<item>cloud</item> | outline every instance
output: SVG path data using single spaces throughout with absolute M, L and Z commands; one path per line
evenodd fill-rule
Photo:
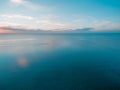
M 0 34 L 12 33 L 16 33 L 12 30 L 4 29 L 3 27 L 0 27 Z
M 45 27 L 47 30 L 65 30 L 65 29 L 73 28 L 67 24 L 65 23 L 58 22 L 53 20 L 40 20 L 38 23 L 42 24 L 43 26 L 45 26 Z M 47 27 L 46 27 L 47 26 Z
M 73 21 L 69 22 L 63 22 L 61 19 L 60 21 L 61 17 L 60 16 L 50 15 L 47 16 L 37 20 L 37 24 L 39 24 L 39 27 L 41 25 L 43 29 L 49 30 L 53 30 L 54 31 L 55 30 L 60 31 L 64 30 L 75 29 L 79 27 L 75 27 L 77 26 L 71 22 Z
M 101 20 L 100 20 L 94 17 L 90 16 L 85 16 L 81 18 L 79 18 L 75 20 L 74 21 L 73 23 L 77 24 L 78 22 L 78 26 L 79 25 L 83 28 L 90 27 L 94 29 L 91 29 L 91 32 L 117 32 L 115 31 L 120 32 L 120 23 L 119 22 L 115 22 L 108 20 L 103 20 L 105 19 Z
M 32 20 L 33 18 L 34 17 L 24 15 L 18 14 L 13 14 L 9 15 L 0 15 L 1 18 L 8 19 L 21 19 Z
M 10 26 L 6 26 L 2 27 L 4 30 L 11 30 L 12 32 L 21 33 L 80 33 L 87 32 L 85 33 L 90 32 L 91 29 L 94 29 L 92 28 L 80 28 L 82 29 L 78 28 L 74 29 L 75 30 L 71 29 L 59 29 L 61 30 L 57 29 L 53 30 L 54 29 L 49 30 L 49 29 L 44 30 L 46 29 L 34 28 L 29 28 L 29 29 L 25 27 L 15 26 L 17 27 L 13 26 L 12 27 Z
M 10 2 L 16 5 L 19 5 L 32 10 L 43 10 L 50 9 L 44 6 L 40 5 L 39 5 L 32 3 L 28 0 L 9 0 Z
M 34 33 L 38 32 L 39 33 L 48 31 L 51 32 L 71 32 L 75 33 L 74 32 L 78 33 L 82 33 L 82 32 L 86 33 L 89 32 L 87 33 L 94 32 L 120 32 L 120 24 L 119 24 L 104 22 L 100 24 L 100 23 L 97 25 L 93 27 L 86 27 L 88 26 L 84 27 L 80 27 L 82 28 L 72 26 L 72 25 L 62 23 L 53 21 L 42 20 L 36 25 L 37 24 L 33 25 L 31 25 L 27 24 L 29 25 L 24 25 L 15 23 L 7 22 L 0 22 L 0 26 L 1 26 L 5 27 L 2 29 L 14 31 L 20 33 Z
M 100 22 L 97 22 L 94 26 L 94 30 L 91 31 L 100 32 L 114 32 L 119 31 L 120 33 L 120 23 L 115 23 L 108 21 L 104 21 Z
M 23 4 L 27 1 L 23 0 L 10 0 L 10 2 L 17 4 Z
M 2 27 L 7 26 L 21 26 L 21 24 L 12 22 L 4 21 L 0 21 L 0 26 L 4 26 Z
M 45 29 L 39 28 L 37 26 L 37 28 L 25 26 L 24 27 L 22 26 L 5 26 L 3 27 L 2 28 L 2 29 L 12 31 L 10 32 L 23 33 L 97 33 L 95 32 L 99 33 L 104 32 L 110 33 L 108 32 L 120 32 L 120 29 L 113 29 L 109 30 L 104 28 L 102 29 L 94 28 L 90 27 L 78 28 L 73 28 L 75 29 L 71 28 L 59 28 L 53 27 L 55 28 L 51 27 L 53 28 L 45 28 L 47 29 L 43 28 Z
M 86 22 L 86 19 L 78 19 L 75 23 L 74 21 L 76 20 L 74 20 L 70 22 L 62 22 L 60 19 L 60 17 L 52 16 L 50 15 L 42 17 L 34 17 L 26 15 L 18 14 L 13 14 L 9 15 L 7 14 L 3 14 L 5 15 L 0 15 L 1 19 L 2 18 L 0 22 L 0 26 L 2 26 L 6 27 L 11 30 L 21 31 L 23 32 L 25 30 L 32 32 L 33 29 L 33 32 L 36 30 L 49 31 L 47 30 L 52 31 L 72 31 L 70 30 L 77 32 L 117 32 L 115 31 L 120 32 L 120 23 L 118 23 L 107 21 L 103 20 L 105 21 L 94 20 L 94 19 L 90 21 L 88 21 Z M 83 23 L 82 22 L 86 24 L 84 25 L 80 24 Z M 90 25 L 85 23 L 92 23 Z M 18 20 L 19 19 L 21 20 Z

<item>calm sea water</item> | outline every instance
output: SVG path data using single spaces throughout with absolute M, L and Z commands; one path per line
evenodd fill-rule
M 0 35 L 0 90 L 120 90 L 120 34 L 60 34 L 46 35 L 32 34 L 29 34 L 25 35 Z

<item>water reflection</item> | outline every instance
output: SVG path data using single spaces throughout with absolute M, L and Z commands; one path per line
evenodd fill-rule
M 11 52 L 15 53 L 18 52 L 16 53 L 21 52 L 33 52 L 33 51 L 38 49 L 39 50 L 48 50 L 52 49 L 51 50 L 57 47 L 58 47 L 63 44 L 62 40 L 60 38 L 56 38 L 51 36 L 47 37 L 49 36 L 44 37 L 43 35 L 43 37 L 39 36 L 41 37 L 36 37 L 33 39 L 27 38 L 21 39 L 8 39 L 10 40 L 6 39 L 4 40 L 3 38 L 0 42 L 0 50 L 1 54 L 3 52 L 8 52 L 13 53 Z M 21 38 L 21 36 L 19 37 Z M 34 37 L 33 35 L 32 37 Z M 15 36 L 14 38 L 16 38 Z
M 26 58 L 22 57 L 18 59 L 18 65 L 21 67 L 27 67 L 28 65 L 28 60 L 27 62 Z
M 87 35 L 89 36 L 85 36 L 81 35 L 83 36 L 77 35 L 78 36 L 72 35 L 65 35 L 67 36 L 63 35 L 62 36 L 58 35 L 60 36 L 49 35 L 45 36 L 41 35 L 42 36 L 36 35 L 38 36 L 32 35 L 20 36 L 16 35 L 18 36 L 8 36 L 7 39 L 4 35 L 4 37 L 0 37 L 1 38 L 0 41 L 0 53 L 5 52 L 16 53 L 17 51 L 17 53 L 22 51 L 23 52 L 30 52 L 38 50 L 43 50 L 43 51 L 47 50 L 51 50 L 57 48 L 63 47 L 67 47 L 71 46 L 75 48 L 81 49 L 85 49 L 85 48 L 89 49 L 93 48 L 96 49 L 94 48 L 101 49 L 99 48 L 104 49 L 104 48 L 111 49 L 120 49 L 120 48 L 117 47 L 120 46 L 119 39 L 116 35 L 116 37 L 114 36 L 107 36 L 105 37 L 104 35 L 98 36 L 91 36 Z

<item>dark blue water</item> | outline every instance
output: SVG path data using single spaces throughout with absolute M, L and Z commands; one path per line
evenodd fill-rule
M 120 34 L 55 34 L 51 35 L 27 34 L 25 35 L 0 35 L 0 90 L 120 90 Z

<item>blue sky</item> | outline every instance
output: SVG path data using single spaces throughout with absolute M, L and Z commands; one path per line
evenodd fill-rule
M 67 30 L 71 29 L 74 30 L 80 28 L 80 29 L 89 27 L 95 29 L 92 31 L 103 31 L 120 30 L 120 0 L 1 0 L 0 3 L 0 27 L 7 27 L 25 29 L 30 29 L 37 30 L 35 29 L 50 30 Z

